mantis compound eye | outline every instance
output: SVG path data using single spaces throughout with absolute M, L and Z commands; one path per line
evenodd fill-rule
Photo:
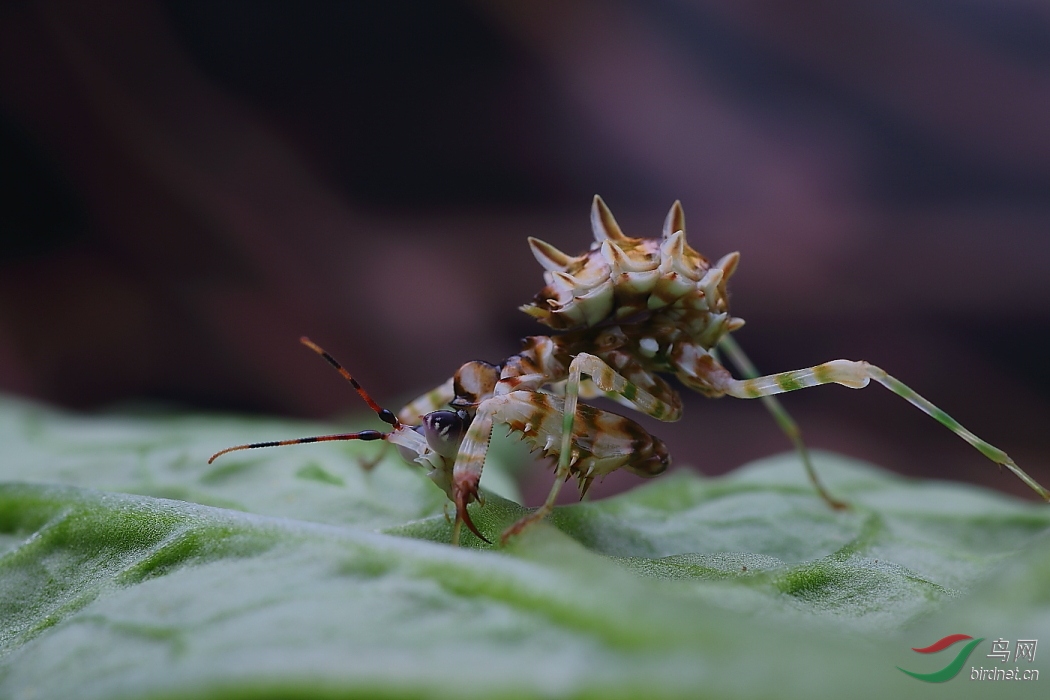
M 441 410 L 429 413 L 423 419 L 423 433 L 430 448 L 444 457 L 454 459 L 465 435 L 470 422 L 468 414 L 464 411 L 457 411 Z

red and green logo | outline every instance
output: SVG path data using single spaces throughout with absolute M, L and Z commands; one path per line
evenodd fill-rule
M 944 650 L 960 641 L 967 640 L 972 640 L 962 648 L 951 662 L 940 670 L 932 673 L 919 673 L 896 667 L 902 672 L 919 680 L 934 683 L 945 682 L 955 677 L 965 664 L 975 647 L 982 642 L 983 638 L 975 639 L 968 635 L 962 634 L 953 634 L 944 637 L 929 646 L 921 648 L 913 648 L 913 651 L 924 654 L 933 654 Z

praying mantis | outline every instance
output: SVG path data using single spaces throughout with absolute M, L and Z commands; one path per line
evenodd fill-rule
M 506 425 L 532 448 L 557 461 L 554 482 L 544 503 L 501 533 L 503 542 L 550 514 L 564 482 L 575 477 L 582 498 L 594 480 L 622 468 L 646 478 L 666 471 L 671 459 L 664 443 L 630 418 L 580 402 L 601 395 L 660 421 L 678 421 L 682 415 L 682 397 L 661 375 L 673 375 L 683 386 L 707 396 L 761 399 L 792 443 L 818 494 L 834 510 L 847 507 L 823 486 L 812 464 L 798 426 L 776 398 L 778 394 L 831 383 L 860 389 L 874 380 L 936 420 L 994 462 L 1008 469 L 1048 502 L 1050 492 L 1020 468 L 1006 453 L 975 435 L 934 404 L 879 367 L 866 362 L 839 359 L 796 370 L 761 376 L 730 334 L 745 323 L 730 315 L 726 284 L 738 268 L 740 253 L 730 253 L 712 263 L 686 242 L 684 213 L 680 201 L 671 206 L 659 238 L 636 238 L 625 235 L 601 197 L 595 196 L 590 210 L 594 241 L 586 252 L 572 257 L 538 238 L 528 238 L 530 250 L 544 270 L 545 287 L 522 310 L 556 333 L 523 338 L 520 351 L 496 364 L 475 360 L 462 365 L 455 375 L 395 413 L 378 405 L 345 368 L 307 337 L 300 340 L 334 366 L 389 428 L 239 445 L 221 450 L 208 461 L 237 450 L 335 440 L 382 440 L 395 445 L 405 460 L 423 467 L 456 507 L 452 543 L 458 544 L 462 524 L 483 541 L 491 542 L 473 523 L 467 506 L 482 499 L 478 489 L 494 425 Z M 744 378 L 735 378 L 719 359 L 721 351 Z

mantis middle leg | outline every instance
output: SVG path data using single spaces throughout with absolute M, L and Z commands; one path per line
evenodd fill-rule
M 503 534 L 503 541 L 520 532 L 527 526 L 544 518 L 552 511 L 563 484 L 571 474 L 571 468 L 580 456 L 579 451 L 573 449 L 573 434 L 577 414 L 579 393 L 582 377 L 587 374 L 593 384 L 604 393 L 621 397 L 642 413 L 664 421 L 677 421 L 681 416 L 682 408 L 680 398 L 661 380 L 650 387 L 659 390 L 666 388 L 666 395 L 658 396 L 630 381 L 597 356 L 587 353 L 578 353 L 570 364 L 566 384 L 558 464 L 553 485 L 543 505 L 517 522 Z M 617 416 L 631 425 L 637 424 Z M 648 375 L 652 380 L 658 378 Z

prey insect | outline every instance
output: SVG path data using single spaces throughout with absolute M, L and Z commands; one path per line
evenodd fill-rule
M 677 421 L 682 415 L 681 397 L 660 375 L 673 374 L 684 386 L 710 397 L 760 398 L 794 445 L 816 491 L 833 508 L 845 507 L 821 485 L 796 424 L 774 395 L 832 382 L 857 389 L 875 380 L 937 420 L 990 459 L 1011 471 L 1048 502 L 1050 494 L 1002 451 L 971 433 L 939 408 L 881 369 L 865 362 L 837 360 L 798 370 L 760 376 L 730 335 L 745 322 L 729 314 L 726 284 L 737 268 L 740 255 L 732 252 L 712 264 L 686 243 L 684 213 L 677 201 L 666 217 L 660 238 L 626 237 L 602 200 L 596 196 L 590 211 L 594 242 L 588 252 L 573 257 L 538 239 L 528 238 L 533 255 L 545 269 L 546 287 L 521 309 L 560 334 L 525 337 L 520 352 L 495 365 L 479 361 L 466 362 L 451 378 L 394 414 L 380 407 L 332 357 L 304 337 L 303 343 L 326 358 L 352 385 L 391 430 L 350 433 L 237 446 L 218 452 L 212 459 L 233 450 L 331 440 L 383 440 L 395 444 L 407 460 L 423 465 L 456 506 L 453 542 L 457 542 L 461 523 L 488 542 L 469 517 L 468 504 L 480 499 L 478 487 L 493 426 L 501 423 L 520 433 L 529 446 L 557 460 L 554 483 L 543 505 L 504 531 L 503 540 L 550 514 L 563 483 L 574 476 L 582 496 L 594 480 L 622 467 L 644 477 L 662 473 L 671 462 L 665 445 L 631 419 L 578 402 L 602 395 L 661 421 Z M 737 380 L 718 360 L 720 350 L 746 378 Z

